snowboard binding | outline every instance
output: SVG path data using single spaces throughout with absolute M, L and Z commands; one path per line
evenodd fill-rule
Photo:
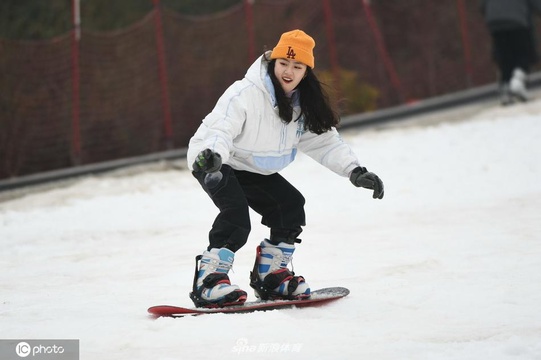
M 236 305 L 241 305 L 247 300 L 247 293 L 244 291 L 239 289 L 229 293 L 217 300 L 210 301 L 203 298 L 203 291 L 206 289 L 210 289 L 221 284 L 231 284 L 227 274 L 215 272 L 208 275 L 203 279 L 203 284 L 198 289 L 197 284 L 199 276 L 199 265 L 203 255 L 198 255 L 196 258 L 195 272 L 194 277 L 193 288 L 189 295 L 195 306 L 203 308 L 217 308 Z
M 286 268 L 279 269 L 269 274 L 262 280 L 259 272 L 259 268 L 261 255 L 261 248 L 259 245 L 256 249 L 256 259 L 254 265 L 253 271 L 250 272 L 250 286 L 255 290 L 255 296 L 263 300 L 297 300 L 310 298 L 310 294 L 301 294 L 293 295 L 299 284 L 300 283 L 305 281 L 302 276 L 295 276 L 295 273 Z M 275 290 L 283 283 L 289 281 L 287 288 L 287 293 L 282 293 Z

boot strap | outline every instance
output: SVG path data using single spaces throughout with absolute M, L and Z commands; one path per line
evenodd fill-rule
M 207 276 L 203 280 L 203 287 L 206 288 L 211 288 L 219 284 L 225 284 L 223 283 L 230 285 L 230 280 L 227 274 L 225 273 L 219 273 L 215 272 L 217 273 L 212 273 Z
M 288 295 L 291 295 L 297 288 L 300 282 L 305 282 L 305 279 L 301 276 L 295 276 L 289 281 L 288 286 Z
M 289 281 L 287 291 L 290 296 L 297 288 L 300 283 L 305 281 L 302 276 L 295 276 L 293 272 L 286 268 L 275 271 L 269 274 L 264 278 L 263 282 L 263 286 L 269 290 L 272 290 L 280 286 L 283 282 Z

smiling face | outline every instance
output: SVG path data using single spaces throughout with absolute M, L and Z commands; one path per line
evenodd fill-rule
M 305 64 L 293 60 L 289 60 L 284 58 L 275 59 L 276 61 L 274 69 L 274 73 L 280 84 L 285 93 L 288 95 L 293 91 L 304 77 L 306 73 L 307 67 Z

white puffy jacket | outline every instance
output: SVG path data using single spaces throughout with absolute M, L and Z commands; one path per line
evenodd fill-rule
M 268 62 L 263 55 L 251 65 L 243 79 L 235 82 L 221 96 L 212 112 L 206 116 L 197 131 L 190 140 L 187 157 L 190 168 L 199 152 L 207 148 L 221 155 L 223 163 L 230 165 L 233 169 L 268 175 L 280 171 L 292 162 L 299 150 L 341 176 L 348 176 L 351 171 L 359 165 L 359 161 L 348 145 L 344 143 L 335 128 L 319 135 L 303 129 L 303 118 L 286 124 L 280 119 L 275 100 L 274 89 L 267 71 Z M 294 106 L 294 120 L 298 117 L 300 106 Z

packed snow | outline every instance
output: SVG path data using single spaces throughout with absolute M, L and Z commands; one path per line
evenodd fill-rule
M 351 290 L 350 296 L 323 307 L 234 315 L 207 315 L 200 317 L 150 319 L 145 310 L 156 304 L 192 305 L 188 297 L 194 274 L 195 257 L 207 247 L 207 235 L 217 211 L 185 166 L 163 164 L 146 169 L 86 177 L 73 182 L 0 202 L 1 269 L 0 274 L 0 339 L 80 339 L 80 359 L 347 359 L 394 360 L 398 359 L 463 360 L 541 359 L 541 100 L 504 108 L 493 102 L 469 110 L 433 113 L 422 121 L 412 119 L 387 126 L 348 130 L 341 133 L 370 171 L 376 172 L 385 183 L 385 199 L 373 201 L 370 191 L 353 187 L 346 178 L 341 178 L 302 154 L 283 174 L 306 196 L 307 225 L 294 257 L 294 271 L 305 277 L 313 289 L 343 285 Z M 247 245 L 237 253 L 231 278 L 254 298 L 248 284 L 257 244 L 268 234 L 256 213 L 252 213 L 253 230 Z

